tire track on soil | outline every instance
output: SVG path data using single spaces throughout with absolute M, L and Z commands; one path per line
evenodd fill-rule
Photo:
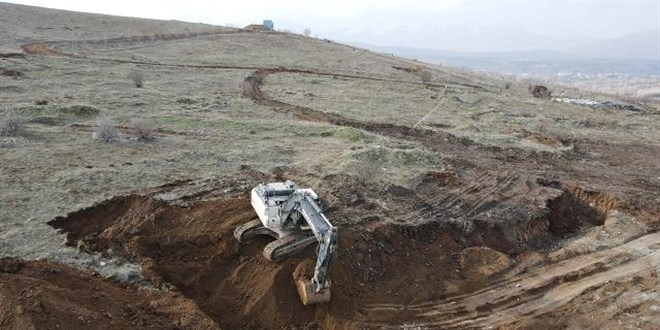
M 439 191 L 439 195 L 445 197 L 440 199 L 435 195 L 428 196 L 422 195 L 418 195 L 422 202 L 423 207 L 413 215 L 409 217 L 408 222 L 418 219 L 435 219 L 440 216 L 452 218 L 456 221 L 465 221 L 470 217 L 489 209 L 489 205 L 502 202 L 510 197 L 507 193 L 512 187 L 522 179 L 520 177 L 511 172 L 498 173 L 487 171 L 466 185 L 446 194 Z
M 440 301 L 409 305 L 399 304 L 374 304 L 366 306 L 364 324 L 371 327 L 391 328 L 392 324 L 384 320 L 380 322 L 368 322 L 369 319 L 382 319 L 384 315 L 394 318 L 396 313 L 414 313 L 415 326 L 432 328 L 455 329 L 494 327 L 513 321 L 521 315 L 537 316 L 561 307 L 588 289 L 602 285 L 608 281 L 615 281 L 660 267 L 660 232 L 655 232 L 635 239 L 616 247 L 529 269 L 523 277 L 513 277 L 493 284 L 471 293 L 450 297 Z

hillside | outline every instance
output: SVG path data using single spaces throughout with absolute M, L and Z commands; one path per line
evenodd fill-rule
M 621 328 L 660 328 L 658 287 L 660 206 L 660 110 L 655 103 L 637 103 L 573 89 L 548 87 L 561 98 L 535 98 L 526 83 L 374 53 L 363 49 L 289 33 L 248 31 L 198 24 L 87 14 L 0 3 L 0 128 L 11 120 L 21 127 L 0 137 L 0 328 L 322 328 Z M 261 257 L 266 238 L 240 245 L 231 235 L 236 227 L 255 218 L 248 194 L 258 183 L 291 180 L 320 194 L 327 217 L 339 230 L 338 256 L 331 269 L 332 299 L 328 304 L 302 306 L 291 275 L 298 265 L 314 259 L 314 249 L 276 264 Z M 108 133 L 109 144 L 94 137 Z

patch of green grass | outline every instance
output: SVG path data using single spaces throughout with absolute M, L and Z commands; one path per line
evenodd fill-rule
M 287 122 L 263 120 L 242 120 L 223 118 L 209 118 L 168 115 L 166 116 L 158 116 L 150 118 L 151 123 L 156 127 L 170 129 L 180 131 L 190 131 L 202 129 L 219 129 L 229 131 L 249 132 L 249 134 L 274 136 L 283 137 L 293 136 L 298 137 L 328 137 L 333 135 L 334 129 L 331 125 L 325 126 L 312 125 L 304 123 L 298 124 L 291 122 Z
M 27 106 L 16 109 L 17 112 L 26 117 L 34 117 L 46 115 L 53 115 L 77 117 L 89 118 L 97 115 L 101 112 L 99 109 L 93 106 L 85 105 L 35 105 L 33 106 Z
M 346 127 L 342 127 L 335 132 L 334 136 L 338 139 L 353 142 L 367 142 L 365 143 L 371 142 L 375 139 L 373 136 L 366 133 L 364 131 L 353 128 Z
M 100 113 L 100 109 L 87 105 L 35 105 L 31 106 L 21 107 L 14 110 L 17 114 L 31 122 L 47 125 L 60 125 L 69 123 L 76 120 L 84 120 L 94 118 Z
M 422 148 L 402 149 L 377 146 L 355 154 L 354 153 L 353 158 L 360 160 L 375 162 L 379 162 L 386 165 L 394 167 L 399 167 L 403 166 L 408 167 L 412 166 L 425 167 L 433 167 L 440 164 L 440 158 L 435 154 Z
M 256 121 L 233 120 L 224 118 L 210 118 L 194 117 L 170 115 L 152 117 L 151 119 L 156 126 L 171 129 L 184 131 L 198 129 L 202 128 L 207 129 L 221 129 L 244 130 L 255 130 L 255 131 L 268 129 L 270 126 L 264 122 Z

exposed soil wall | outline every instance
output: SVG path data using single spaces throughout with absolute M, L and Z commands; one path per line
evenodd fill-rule
M 9 258 L 2 258 L 0 264 L 0 329 L 117 329 L 140 328 L 174 329 L 183 328 L 216 329 L 217 325 L 203 313 L 199 309 L 195 304 L 176 293 L 150 290 L 140 290 L 131 286 L 119 286 L 106 282 L 96 274 L 88 272 L 81 272 L 66 266 L 43 261 L 26 262 Z

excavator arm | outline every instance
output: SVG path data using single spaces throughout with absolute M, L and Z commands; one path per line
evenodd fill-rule
M 312 283 L 314 292 L 319 293 L 323 291 L 329 287 L 328 275 L 330 266 L 335 256 L 338 237 L 336 228 L 332 226 L 322 212 L 319 206 L 310 195 L 304 192 L 297 193 L 302 195 L 298 207 L 300 212 L 314 234 L 318 242 L 317 251 L 317 259 Z
M 283 223 L 294 223 L 300 221 L 298 214 L 302 217 L 313 233 L 318 243 L 317 250 L 317 259 L 311 284 L 314 293 L 320 293 L 329 287 L 328 275 L 330 266 L 334 258 L 338 238 L 337 231 L 327 219 L 316 201 L 314 196 L 310 192 L 300 189 L 295 191 L 288 200 L 283 203 L 280 209 L 279 215 Z

